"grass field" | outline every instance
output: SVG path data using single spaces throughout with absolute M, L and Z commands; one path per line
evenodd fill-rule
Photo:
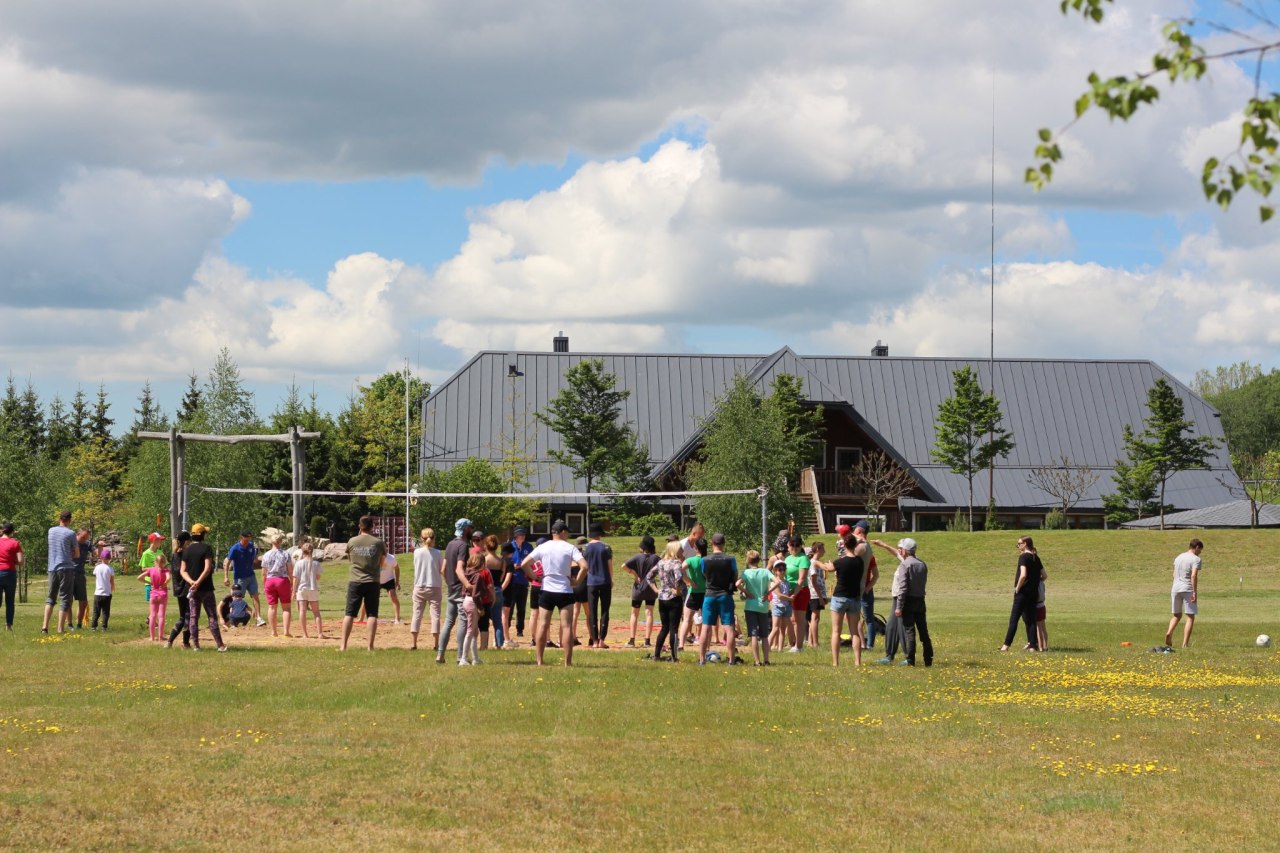
M 573 668 L 533 666 L 530 650 L 487 652 L 483 667 L 434 666 L 429 652 L 336 650 L 336 642 L 230 638 L 231 654 L 166 652 L 142 640 L 143 597 L 131 579 L 121 579 L 110 634 L 39 635 L 40 600 L 20 607 L 14 634 L 0 636 L 0 848 L 180 847 L 238 849 L 318 848 L 747 849 L 1129 849 L 1144 844 L 1206 849 L 1271 846 L 1280 784 L 1280 654 L 1253 644 L 1260 631 L 1280 637 L 1279 532 L 1207 532 L 1200 615 L 1191 650 L 1156 656 L 1167 621 L 1172 560 L 1192 534 L 1083 531 L 1036 534 L 1047 569 L 1050 653 L 997 653 L 1010 608 L 1016 533 L 920 534 L 920 556 L 930 564 L 929 619 L 938 654 L 934 668 L 832 666 L 824 650 L 778 656 L 772 669 L 651 663 L 635 652 L 579 650 Z M 335 634 L 347 568 L 328 566 L 321 603 Z M 615 585 L 614 626 L 628 618 L 626 583 Z M 635 540 L 617 540 L 619 564 Z

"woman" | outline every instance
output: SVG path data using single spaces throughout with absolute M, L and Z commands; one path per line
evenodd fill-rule
M 810 570 L 810 562 L 803 550 L 803 541 L 800 536 L 792 535 L 788 541 L 788 555 L 785 559 L 787 581 L 792 591 L 792 600 L 795 644 L 786 651 L 790 653 L 799 653 L 803 649 L 808 631 L 808 608 L 810 597 L 808 578 Z
M 697 629 L 705 598 L 706 582 L 703 572 L 703 560 L 707 554 L 708 546 L 704 537 L 690 543 L 697 553 L 683 561 L 684 579 L 688 589 L 683 616 L 680 626 L 679 645 L 682 649 L 686 643 L 697 643 Z M 685 548 L 682 543 L 681 554 L 685 553 Z
M 189 615 L 189 586 L 182 575 L 183 550 L 191 540 L 191 534 L 184 529 L 175 537 L 173 563 L 175 570 L 171 574 L 170 582 L 173 595 L 176 597 L 179 609 L 179 619 L 168 636 L 166 648 L 171 648 L 180 633 L 183 639 L 183 648 L 190 648 Z
M 654 661 L 661 660 L 664 642 L 670 645 L 670 661 L 677 662 L 678 634 L 681 623 L 682 596 L 685 576 L 682 546 L 679 541 L 668 542 L 662 557 L 646 574 L 646 583 L 657 597 L 661 626 L 653 656 Z
M 1032 651 L 1039 651 L 1036 627 L 1036 610 L 1039 582 L 1044 572 L 1042 564 L 1030 536 L 1022 536 L 1017 543 L 1019 557 L 1015 576 L 1013 605 L 1005 638 L 1000 651 L 1007 651 L 1014 640 L 1019 620 L 1024 623 L 1028 643 L 1027 648 Z
M 516 649 L 515 637 L 524 637 L 524 630 L 529 592 L 529 580 L 524 571 L 518 568 L 523 560 L 533 549 L 531 544 L 527 540 L 527 530 L 522 527 L 517 527 L 509 544 L 511 548 L 508 571 L 509 582 L 503 593 L 503 632 L 507 640 L 506 648 Z M 516 630 L 514 635 L 511 629 L 511 619 L 514 611 L 516 619 Z
M 6 629 L 12 631 L 19 568 L 23 565 L 25 559 L 20 542 L 14 536 L 14 524 L 6 521 L 0 529 L 0 598 L 4 599 Z
M 821 612 L 826 608 L 828 600 L 826 573 L 833 570 L 833 564 L 825 561 L 825 545 L 821 542 L 815 542 L 810 549 L 810 559 L 809 586 L 810 599 L 808 609 L 809 628 L 808 633 L 808 641 L 811 646 L 817 647 L 819 642 L 819 631 Z
M 541 561 L 534 561 L 526 572 L 529 582 L 529 604 L 531 611 L 530 636 L 537 638 L 541 616 L 541 611 L 539 606 L 542 586 L 543 572 Z M 540 537 L 534 545 L 539 546 L 549 541 L 548 537 Z M 546 645 L 552 648 L 558 648 L 558 644 L 549 639 Z
M 287 553 L 281 547 L 284 539 L 283 535 L 276 534 L 272 539 L 272 548 L 260 558 L 264 574 L 266 600 L 269 608 L 268 622 L 273 637 L 278 637 L 277 622 L 278 610 L 282 604 L 284 611 L 284 636 L 292 638 L 290 631 L 292 607 L 292 562 Z
M 424 612 L 429 608 L 430 627 L 433 649 L 438 647 L 439 639 L 442 594 L 444 585 L 441 570 L 443 558 L 440 550 L 435 547 L 435 536 L 433 528 L 427 527 L 420 531 L 421 545 L 414 552 L 413 560 L 414 572 L 410 629 L 411 639 L 411 650 L 417 650 L 417 640 Z
M 505 637 L 502 623 L 504 586 L 510 582 L 507 572 L 510 563 L 503 560 L 498 552 L 499 542 L 497 535 L 489 534 L 482 541 L 485 568 L 489 571 L 493 587 L 493 601 L 484 607 L 479 620 L 480 649 L 489 649 L 489 629 L 491 623 L 494 637 L 493 648 L 500 649 L 504 647 Z

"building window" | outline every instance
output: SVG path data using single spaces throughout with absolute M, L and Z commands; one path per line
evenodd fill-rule
M 550 534 L 550 525 L 551 523 L 549 515 L 541 515 L 533 517 L 531 525 L 531 532 L 533 536 L 545 536 Z
M 576 536 L 584 535 L 585 521 L 585 517 L 584 513 L 565 513 L 564 519 L 571 535 Z
M 809 443 L 809 449 L 807 457 L 805 461 L 806 466 L 811 466 L 816 469 L 824 469 L 827 467 L 826 462 L 826 442 L 823 440 L 811 440 Z
M 855 514 L 838 514 L 835 516 L 836 526 L 847 524 L 851 526 L 860 521 L 866 520 L 873 530 L 878 531 L 884 531 L 886 528 L 886 518 L 883 514 L 877 515 Z
M 853 469 L 860 461 L 862 457 L 862 449 L 855 447 L 836 447 L 835 451 L 834 466 L 836 470 L 843 471 L 848 471 Z

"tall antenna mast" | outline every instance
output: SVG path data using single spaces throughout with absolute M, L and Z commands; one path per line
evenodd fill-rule
M 990 199 L 990 324 L 989 357 L 989 392 L 993 397 L 995 392 L 994 384 L 995 292 L 995 173 L 996 151 L 996 98 L 995 77 L 993 72 L 992 80 L 991 103 Z M 994 473 L 995 461 L 993 457 L 989 470 L 989 504 L 994 506 Z M 990 441 L 994 440 L 993 431 L 989 436 Z

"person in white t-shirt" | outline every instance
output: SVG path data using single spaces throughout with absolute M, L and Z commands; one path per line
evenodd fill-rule
M 699 541 L 705 538 L 705 527 L 700 523 L 695 523 L 688 536 L 679 540 L 679 543 L 685 560 L 699 556 L 697 545 Z
M 538 624 L 535 640 L 537 665 L 543 665 L 552 611 L 559 608 L 561 623 L 560 635 L 565 666 L 572 665 L 573 640 L 574 582 L 588 570 L 587 562 L 579 549 L 567 541 L 569 537 L 568 525 L 563 521 L 558 519 L 551 527 L 552 538 L 536 547 L 521 561 L 520 568 L 528 569 L 536 563 L 541 563 L 543 574 L 538 606 L 544 613 Z
M 1174 630 L 1185 612 L 1187 619 L 1184 630 L 1182 648 L 1188 648 L 1192 633 L 1197 609 L 1198 587 L 1198 576 L 1202 563 L 1200 556 L 1204 544 L 1198 539 L 1192 539 L 1189 544 L 1189 549 L 1174 559 L 1174 575 L 1171 593 L 1172 603 L 1172 615 L 1164 640 L 1165 647 L 1171 646 Z
M 394 624 L 401 624 L 401 612 L 399 599 L 397 594 L 400 587 L 400 571 L 398 562 L 394 554 L 388 551 L 384 556 L 380 574 L 380 583 L 381 589 L 388 591 L 394 610 Z
M 92 630 L 97 632 L 100 616 L 103 631 L 107 631 L 110 615 L 112 598 L 115 587 L 115 572 L 110 563 L 112 553 L 109 548 L 101 548 L 100 553 L 100 562 L 96 565 L 93 573 L 95 581 L 94 603 L 92 617 Z
M 443 579 L 441 570 L 443 559 L 441 551 L 435 547 L 434 529 L 423 528 L 420 535 L 422 545 L 414 551 L 413 560 L 414 571 L 410 631 L 412 641 L 411 650 L 417 650 L 417 640 L 424 612 L 429 608 L 432 649 L 437 648 L 439 641 Z
M 318 639 L 323 639 L 323 626 L 319 602 L 319 582 L 322 572 L 322 566 L 313 556 L 313 546 L 309 541 L 305 541 L 298 550 L 298 557 L 293 566 L 293 574 L 296 581 L 295 595 L 297 600 L 303 638 L 309 638 L 307 623 L 308 609 L 314 616 Z

